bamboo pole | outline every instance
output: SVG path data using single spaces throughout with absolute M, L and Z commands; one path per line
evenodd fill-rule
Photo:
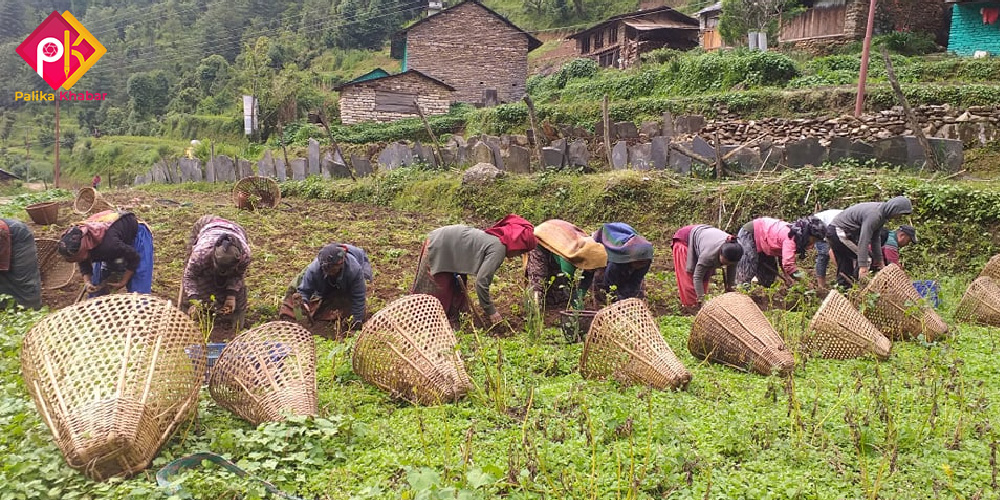
M 888 51 L 885 46 L 880 46 L 881 52 L 892 89 L 903 108 L 904 114 L 916 139 L 924 150 L 926 160 L 932 169 L 936 170 L 940 169 L 940 165 L 937 160 L 935 153 L 928 140 L 924 135 L 919 123 L 902 91 L 894 71 Z

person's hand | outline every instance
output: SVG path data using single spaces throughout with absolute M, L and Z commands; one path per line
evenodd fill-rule
M 860 267 L 858 271 L 859 280 L 864 279 L 868 276 L 869 272 L 869 267 Z
M 495 312 L 489 316 L 489 320 L 491 324 L 496 324 L 502 321 L 503 319 L 499 312 Z
M 235 310 L 236 305 L 236 301 L 235 296 L 229 295 L 225 299 L 223 307 L 219 310 L 219 314 L 226 315 L 232 314 Z
M 106 287 L 110 289 L 112 291 L 116 291 L 126 286 L 127 282 L 126 281 L 123 281 L 119 282 L 110 282 L 106 284 Z
M 197 304 L 191 304 L 188 309 L 187 313 L 189 317 L 193 320 L 197 321 L 200 313 L 199 308 Z

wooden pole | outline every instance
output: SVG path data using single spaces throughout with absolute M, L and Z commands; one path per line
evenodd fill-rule
M 538 158 L 540 168 L 542 164 L 542 156 L 541 135 L 539 130 L 537 124 L 533 102 L 531 98 L 528 94 L 525 94 L 523 99 L 527 106 L 529 114 L 529 118 L 532 131 L 534 145 L 536 154 Z
M 862 58 L 861 62 L 854 117 L 859 117 L 862 113 L 865 94 L 865 90 L 869 64 L 872 39 L 877 0 L 869 0 L 870 4 L 865 38 L 863 44 Z
M 283 129 L 283 124 L 280 120 L 278 124 L 279 129 L 280 143 L 282 148 L 284 160 L 285 175 L 286 179 L 290 177 L 288 174 L 288 170 L 290 166 L 287 153 L 287 148 L 284 140 Z
M 928 140 L 924 135 L 919 123 L 902 91 L 899 83 L 894 72 L 889 53 L 885 46 L 881 46 L 881 52 L 892 89 L 903 108 L 904 113 L 912 131 L 918 142 L 924 150 L 926 159 L 931 168 L 936 170 L 940 168 L 936 155 Z
M 341 156 L 351 175 L 352 180 L 357 181 L 357 177 L 352 164 L 339 147 L 333 136 L 325 115 L 325 111 L 321 108 L 319 114 L 320 122 L 327 134 L 330 142 L 330 145 L 334 152 L 340 152 Z
M 444 168 L 444 162 L 442 153 L 437 139 L 428 121 L 422 111 L 417 100 L 415 98 L 413 102 L 418 114 L 423 123 L 428 134 L 434 146 L 435 151 L 439 167 Z
M 721 177 L 724 166 L 721 149 L 721 142 L 719 132 L 716 128 L 715 135 L 715 161 L 716 179 L 720 179 Z
M 609 168 L 613 168 L 612 151 L 610 142 L 611 140 L 610 128 L 609 105 L 609 98 L 607 94 L 603 95 L 602 110 L 602 115 L 603 131 L 606 157 Z

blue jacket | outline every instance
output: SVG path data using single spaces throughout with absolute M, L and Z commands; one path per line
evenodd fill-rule
M 316 298 L 323 298 L 333 294 L 348 294 L 351 301 L 351 313 L 355 324 L 363 322 L 365 318 L 366 290 L 366 281 L 372 280 L 372 269 L 364 250 L 351 245 L 346 245 L 348 250 L 343 268 L 340 274 L 334 277 L 327 277 L 322 271 L 318 258 L 313 260 L 307 267 L 302 280 L 297 290 L 304 299 L 309 300 Z

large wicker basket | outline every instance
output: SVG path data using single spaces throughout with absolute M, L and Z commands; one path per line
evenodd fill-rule
M 861 357 L 870 353 L 883 361 L 889 358 L 892 343 L 845 297 L 835 290 L 831 290 L 808 326 L 805 344 L 810 351 L 819 353 L 821 357 L 835 359 L 847 359 Z
M 59 203 L 55 202 L 43 202 L 26 206 L 25 210 L 33 222 L 40 225 L 48 225 L 57 223 L 59 214 Z
M 689 350 L 696 357 L 723 364 L 742 370 L 768 375 L 775 373 L 782 375 L 790 374 L 794 367 L 794 356 L 757 306 L 749 296 L 735 292 L 728 292 L 707 302 L 695 317 L 688 343 Z
M 616 303 L 599 311 L 592 321 L 580 361 L 580 371 L 585 378 L 596 379 L 613 378 L 627 384 L 643 384 L 661 390 L 669 388 L 682 388 L 691 380 L 692 375 L 674 353 L 664 339 L 652 315 L 644 302 L 636 297 Z
M 23 339 L 21 362 L 25 385 L 69 465 L 96 480 L 138 472 L 147 467 L 159 449 L 179 425 L 195 411 L 205 363 L 203 339 L 192 321 L 167 301 L 149 295 L 116 294 L 93 299 L 61 310 L 43 319 Z M 184 350 L 191 346 L 201 346 L 201 355 L 190 357 Z
M 431 295 L 415 294 L 402 297 L 389 304 L 366 322 L 354 346 L 352 359 L 353 369 L 362 379 L 387 391 L 394 397 L 421 404 L 430 405 L 457 400 L 470 389 L 471 384 L 457 349 L 457 341 L 440 302 Z
M 116 208 L 105 200 L 101 194 L 91 187 L 84 187 L 79 190 L 74 201 L 73 209 L 77 214 L 86 215 L 100 212 Z
M 980 274 L 980 276 L 990 277 L 995 280 L 1000 281 L 1000 254 L 992 256 Z
M 962 321 L 967 321 L 994 326 L 1000 326 L 1000 284 L 992 278 L 985 276 L 981 276 L 972 282 L 967 289 L 956 311 L 955 318 Z
M 42 284 L 42 288 L 46 290 L 50 290 L 62 288 L 70 284 L 73 280 L 77 273 L 78 264 L 66 261 L 57 251 L 58 241 L 47 239 L 36 239 L 37 255 Z
M 269 421 L 280 421 L 291 415 L 317 415 L 318 409 L 315 370 L 316 361 L 314 340 L 310 332 L 298 324 L 282 321 L 274 321 L 245 332 L 228 343 L 211 371 L 209 386 L 210 393 L 217 403 L 255 425 Z
M 946 334 L 949 327 L 932 308 L 924 303 L 908 275 L 897 265 L 891 264 L 878 272 L 867 287 L 852 299 L 855 304 L 868 319 L 888 337 L 893 340 L 905 340 L 923 335 L 926 341 L 933 341 Z
M 234 203 L 238 209 L 253 211 L 260 208 L 273 208 L 277 206 L 281 199 L 280 187 L 276 180 L 266 177 L 252 176 L 243 178 L 235 184 L 232 195 Z

